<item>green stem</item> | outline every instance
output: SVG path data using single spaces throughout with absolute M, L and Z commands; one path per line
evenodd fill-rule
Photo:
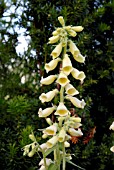
M 60 102 L 64 102 L 64 87 L 61 86 L 60 95 Z
M 63 169 L 61 170 L 65 170 L 66 166 L 65 154 L 65 150 L 64 141 L 63 144 L 63 148 L 62 146 L 63 156 Z
M 48 170 L 47 163 L 46 165 L 46 160 L 45 156 L 43 156 L 45 169 Z

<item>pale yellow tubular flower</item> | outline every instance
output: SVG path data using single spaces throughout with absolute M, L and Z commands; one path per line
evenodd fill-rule
M 74 26 L 72 27 L 71 27 L 74 31 L 79 32 L 81 32 L 84 28 L 81 26 Z
M 79 128 L 79 127 L 83 125 L 80 123 L 74 123 L 69 126 L 75 129 Z
M 78 34 L 73 30 L 72 29 L 68 30 L 69 36 L 70 34 L 73 38 L 74 37 Z
M 51 75 L 45 78 L 42 78 L 40 82 L 42 85 L 49 85 L 53 83 L 57 77 L 57 75 Z
M 44 130 L 43 131 L 44 134 L 50 135 L 53 136 L 51 135 L 56 135 L 57 129 L 57 124 L 56 123 L 48 127 Z
M 73 56 L 78 55 L 80 52 L 76 45 L 75 46 L 75 42 L 74 44 L 72 40 L 69 40 L 69 49 Z
M 46 142 L 47 146 L 47 148 L 52 148 L 58 141 L 58 136 L 54 136 Z
M 62 116 L 66 116 L 70 113 L 69 112 L 63 102 L 60 102 L 55 113 L 53 114 L 56 115 Z
M 48 63 L 45 64 L 45 69 L 47 73 L 50 71 L 54 70 L 57 66 L 58 62 L 62 60 L 59 58 L 56 59 L 52 60 Z
M 70 120 L 75 121 L 73 122 L 80 123 L 81 122 L 81 118 L 79 117 L 70 117 Z
M 53 58 L 54 59 L 58 57 L 62 51 L 62 42 L 60 42 L 54 49 L 51 53 L 51 55 Z
M 77 90 L 73 87 L 74 86 L 68 83 L 65 87 L 66 92 L 65 93 L 72 96 L 79 94 L 78 90 Z
M 71 101 L 71 103 L 75 106 L 79 108 L 83 108 L 82 109 L 84 108 L 86 104 L 84 100 L 82 100 L 84 99 L 80 100 L 78 98 L 67 95 L 65 98 Z
M 73 128 L 69 128 L 68 133 L 72 136 L 82 136 L 83 134 L 81 130 L 81 129 L 76 130 Z
M 64 128 L 62 128 L 59 133 L 58 138 L 59 143 L 60 142 L 64 142 L 66 134 L 66 132 Z
M 113 153 L 114 151 L 114 147 L 113 145 L 110 149 Z
M 58 83 L 63 87 L 68 83 L 71 81 L 68 79 L 66 74 L 62 71 L 61 71 L 56 82 Z
M 59 89 L 55 89 L 46 93 L 42 93 L 39 97 L 39 99 L 40 99 L 42 103 L 51 101 L 59 91 L 57 90 Z
M 109 129 L 112 130 L 114 130 L 114 120 Z
M 46 151 L 47 149 L 47 145 L 48 144 L 44 143 L 40 145 L 40 148 L 38 148 L 38 151 L 43 151 L 41 150 Z
M 65 54 L 62 62 L 62 71 L 67 75 L 69 75 L 73 68 L 72 65 L 70 58 L 69 59 L 68 54 Z
M 49 107 L 43 110 L 42 109 L 41 107 L 38 112 L 39 117 L 48 117 L 51 113 L 52 115 L 52 113 L 56 108 L 56 106 L 52 106 L 54 107 Z
M 71 72 L 72 76 L 76 79 L 81 81 L 82 84 L 85 78 L 86 77 L 84 72 L 82 71 L 80 71 L 75 68 L 73 68 L 73 70 Z
M 80 54 L 76 55 L 73 56 L 76 61 L 80 63 L 84 63 L 85 61 L 85 57 L 84 57 L 79 53 Z
M 65 26 L 65 22 L 62 16 L 59 16 L 58 19 L 61 25 L 64 26 Z
M 52 162 L 52 160 L 48 158 L 46 158 L 46 165 L 49 166 Z M 45 165 L 44 164 L 44 159 L 43 159 L 39 162 L 39 166 Z
M 66 148 L 70 147 L 70 143 L 66 141 L 65 140 L 64 145 Z
M 57 36 L 53 36 L 49 38 L 49 40 L 48 44 L 52 44 L 57 42 L 60 38 L 59 35 L 55 35 Z

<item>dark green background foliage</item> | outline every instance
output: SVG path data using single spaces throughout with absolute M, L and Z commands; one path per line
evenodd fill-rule
M 114 63 L 113 59 L 114 53 L 114 0 L 57 0 L 59 1 L 53 0 L 7 0 L 1 0 L 0 3 L 0 168 L 3 170 L 33 170 L 38 169 L 39 156 L 35 155 L 31 158 L 23 156 L 22 147 L 31 142 L 28 136 L 33 130 L 40 144 L 42 142 L 41 133 L 37 130 L 46 126 L 45 120 L 39 119 L 37 113 L 40 107 L 44 108 L 47 106 L 39 101 L 39 95 L 43 92 L 48 91 L 54 87 L 52 85 L 48 87 L 42 86 L 41 88 L 39 82 L 42 76 L 46 76 L 44 69 L 45 62 L 49 62 L 51 60 L 50 53 L 54 47 L 47 44 L 48 40 L 55 28 L 60 26 L 57 17 L 61 15 L 66 19 L 66 25 L 80 25 L 84 27 L 83 32 L 79 33 L 73 40 L 77 45 L 83 55 L 87 56 L 85 64 L 77 64 L 73 58 L 72 59 L 73 66 L 86 73 L 86 78 L 84 84 L 81 85 L 73 79 L 71 79 L 73 84 L 80 91 L 79 98 L 83 97 L 86 101 L 87 105 L 84 110 L 76 109 L 76 113 L 82 118 L 82 130 L 84 133 L 84 137 L 80 138 L 77 144 L 72 144 L 68 151 L 69 152 L 74 154 L 73 158 L 73 162 L 87 170 L 89 169 L 96 170 L 110 170 L 114 169 L 113 153 L 110 151 L 110 147 L 114 144 L 114 132 L 109 130 L 109 127 L 113 121 L 114 115 Z M 29 35 L 31 39 L 28 44 L 28 50 L 23 53 L 17 54 L 15 48 L 18 44 L 18 31 L 15 30 L 16 26 L 26 29 L 25 36 Z M 96 132 L 93 138 L 86 144 L 83 143 L 83 138 L 87 136 L 88 132 L 96 126 Z M 21 7 L 22 12 L 18 13 L 14 12 L 6 13 L 10 7 L 15 7 L 15 11 Z M 77 170 L 80 169 L 67 164 L 67 169 Z M 26 82 L 21 84 L 21 77 L 26 74 Z M 55 105 L 59 99 L 55 99 L 54 101 Z M 58 68 L 56 70 L 51 72 L 51 73 L 55 74 Z M 30 52 L 35 51 L 36 55 Z M 10 20 L 6 19 L 9 16 Z M 7 94 L 10 97 L 7 99 Z

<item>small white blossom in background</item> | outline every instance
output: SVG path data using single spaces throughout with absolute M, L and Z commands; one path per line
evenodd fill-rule
M 114 121 L 113 121 L 109 128 L 109 129 L 114 131 Z M 114 151 L 114 147 L 113 145 L 110 149 L 113 153 Z

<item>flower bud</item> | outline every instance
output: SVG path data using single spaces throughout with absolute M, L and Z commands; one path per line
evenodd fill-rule
M 80 53 L 77 55 L 73 55 L 74 59 L 78 62 L 80 63 L 84 63 L 85 61 L 85 57 L 83 57 Z
M 59 35 L 55 35 L 57 36 L 53 36 L 49 38 L 49 40 L 48 44 L 52 44 L 57 42 L 59 39 L 60 38 Z
M 62 128 L 59 133 L 58 137 L 58 141 L 61 142 L 63 142 L 65 140 L 66 132 L 64 129 L 65 128 Z
M 73 38 L 74 37 L 78 34 L 73 30 L 72 29 L 68 30 L 69 36 L 70 34 Z
M 64 20 L 62 16 L 59 16 L 58 19 L 61 25 L 64 26 L 65 24 Z
M 35 154 L 36 151 L 34 149 L 28 153 L 28 156 L 31 157 Z
M 56 82 L 58 83 L 63 87 L 68 83 L 70 82 L 68 78 L 67 79 L 67 75 L 62 72 L 64 71 L 61 71 Z
M 66 148 L 70 147 L 70 143 L 66 141 L 65 140 L 64 145 Z
M 81 32 L 84 28 L 81 26 L 73 26 L 72 29 L 77 32 Z
M 52 125 L 52 122 L 50 118 L 46 118 L 46 122 L 50 125 Z
M 42 137 L 44 139 L 45 139 L 49 136 L 47 134 L 43 134 Z
M 36 141 L 36 139 L 34 135 L 35 134 L 30 134 L 29 137 L 32 141 Z

